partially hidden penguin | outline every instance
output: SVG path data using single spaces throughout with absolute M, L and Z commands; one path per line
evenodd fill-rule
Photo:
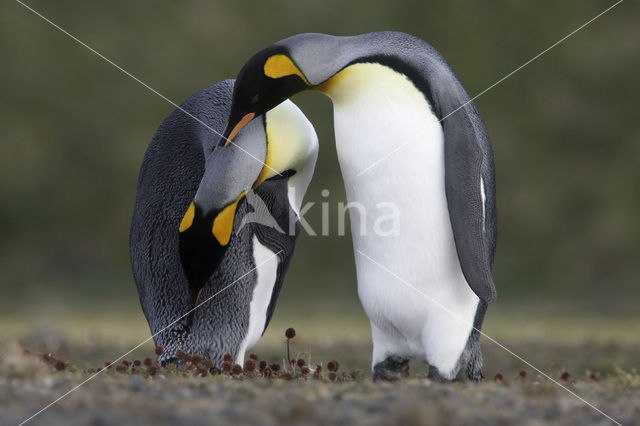
M 496 297 L 492 271 L 497 232 L 494 167 L 493 154 L 485 125 L 472 100 L 440 53 L 427 43 L 413 36 L 397 32 L 377 32 L 357 36 L 339 37 L 322 34 L 299 34 L 277 42 L 255 54 L 241 69 L 237 77 L 229 121 L 220 144 L 225 144 L 254 119 L 296 93 L 309 89 L 319 90 L 333 101 L 336 146 L 348 201 L 364 208 L 366 215 L 350 213 L 359 297 L 370 320 L 373 344 L 372 367 L 374 380 L 391 380 L 399 377 L 412 358 L 429 363 L 429 378 L 439 381 L 462 380 L 481 381 L 482 357 L 479 342 L 480 331 L 487 307 Z M 376 208 L 380 202 L 394 207 L 395 217 L 391 229 L 376 229 Z
M 159 360 L 164 365 L 176 361 L 176 350 L 200 354 L 219 367 L 225 354 L 232 355 L 234 362 L 242 363 L 246 351 L 258 341 L 271 319 L 295 246 L 300 227 L 298 214 L 303 198 L 313 174 L 318 150 L 317 136 L 311 124 L 295 105 L 287 100 L 258 116 L 227 146 L 217 146 L 217 142 L 227 123 L 230 111 L 233 80 L 227 80 L 215 84 L 191 96 L 160 125 L 145 154 L 140 171 L 130 234 L 130 258 L 141 305 L 156 345 L 165 349 Z

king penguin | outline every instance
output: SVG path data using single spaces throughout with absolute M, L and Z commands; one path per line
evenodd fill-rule
M 429 378 L 440 381 L 481 379 L 482 357 L 479 344 L 480 330 L 487 305 L 494 301 L 496 294 L 492 273 L 497 228 L 493 153 L 484 123 L 472 101 L 443 57 L 430 45 L 414 36 L 397 32 L 376 32 L 357 36 L 341 37 L 319 34 L 299 34 L 280 41 L 258 52 L 245 64 L 238 74 L 229 121 L 224 136 L 231 140 L 251 120 L 294 94 L 307 89 L 319 90 L 329 96 L 333 102 L 336 145 L 348 201 L 363 206 L 367 216 L 351 214 L 351 222 L 359 297 L 371 323 L 373 347 L 372 366 L 374 379 L 395 379 L 412 358 L 429 363 Z M 373 214 L 380 202 L 394 204 L 397 212 L 397 232 L 386 235 L 376 232 Z
M 256 118 L 227 146 L 215 146 L 227 122 L 230 110 L 233 81 L 227 80 L 215 84 L 193 95 L 165 119 L 158 129 L 145 154 L 140 171 L 130 234 L 130 257 L 141 304 L 156 345 L 165 348 L 159 360 L 163 365 L 176 361 L 176 350 L 201 354 L 220 367 L 224 354 L 231 354 L 237 363 L 242 363 L 245 351 L 258 341 L 271 319 L 294 249 L 299 229 L 299 210 L 315 166 L 318 144 L 313 126 L 295 105 L 287 100 Z

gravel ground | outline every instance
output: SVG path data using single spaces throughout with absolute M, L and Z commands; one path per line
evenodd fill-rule
M 518 424 L 533 425 L 544 424 L 573 425 L 596 424 L 613 424 L 606 418 L 556 385 L 530 371 L 523 379 L 516 370 L 504 370 L 504 380 L 496 381 L 492 376 L 480 384 L 439 384 L 428 381 L 421 372 L 414 372 L 410 378 L 391 384 L 372 383 L 367 375 L 349 381 L 307 380 L 232 379 L 227 376 L 188 377 L 162 370 L 154 378 L 144 374 L 131 375 L 108 371 L 92 380 L 30 421 L 32 425 L 149 425 L 262 424 L 268 425 L 321 424 L 413 425 Z M 35 354 L 24 354 L 22 346 L 15 341 L 6 341 L 0 347 L 0 425 L 18 424 L 90 376 L 73 366 L 57 371 Z M 634 372 L 625 372 L 619 369 L 590 379 L 588 371 L 560 382 L 624 425 L 640 424 L 640 377 Z M 578 349 L 572 352 L 578 356 L 591 353 Z

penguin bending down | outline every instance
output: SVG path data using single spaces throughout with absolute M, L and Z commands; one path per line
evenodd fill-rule
M 201 354 L 220 366 L 226 353 L 231 354 L 236 362 L 242 363 L 245 351 L 256 343 L 269 323 L 292 255 L 300 227 L 298 217 L 302 200 L 312 176 L 317 156 L 317 137 L 311 124 L 292 102 L 286 101 L 258 116 L 227 146 L 216 146 L 218 135 L 179 109 L 174 110 L 159 127 L 146 152 L 141 166 L 130 234 L 130 257 L 141 304 L 156 345 L 165 349 L 159 360 L 164 364 L 175 361 L 176 349 Z M 231 103 L 233 80 L 227 80 L 213 85 L 191 96 L 181 107 L 220 134 L 226 125 Z
M 436 380 L 481 379 L 482 358 L 479 343 L 479 332 L 487 305 L 496 298 L 492 269 L 497 230 L 493 155 L 485 125 L 470 98 L 442 56 L 426 42 L 406 34 L 394 32 L 378 32 L 352 37 L 337 37 L 321 34 L 300 34 L 280 41 L 255 54 L 242 68 L 236 80 L 230 117 L 224 136 L 232 140 L 246 123 L 296 93 L 308 89 L 317 89 L 333 100 L 337 151 L 348 200 L 364 206 L 369 216 L 351 215 L 359 296 L 372 326 L 374 379 L 390 379 L 406 366 L 410 359 L 426 360 L 430 364 L 429 376 Z M 392 203 L 398 212 L 398 233 L 375 233 L 373 213 L 380 202 Z

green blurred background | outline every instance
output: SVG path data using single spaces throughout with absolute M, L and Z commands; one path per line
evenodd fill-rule
M 519 310 L 536 305 L 559 311 L 638 313 L 640 258 L 640 115 L 637 100 L 640 93 L 640 8 L 636 2 L 627 1 L 475 101 L 488 127 L 495 153 L 498 185 L 499 239 L 494 272 L 499 298 L 495 309 Z M 9 0 L 0 4 L 1 95 L 0 112 L 0 309 L 26 319 L 45 312 L 96 311 L 140 312 L 128 257 L 128 234 L 140 162 L 153 133 L 173 107 L 18 4 Z M 232 78 L 247 58 L 268 44 L 295 33 L 314 32 L 349 35 L 379 30 L 400 30 L 430 42 L 443 54 L 473 97 L 614 2 L 595 1 L 535 2 L 310 1 L 234 2 L 207 1 L 97 2 L 30 0 L 28 4 L 178 104 L 193 93 L 221 79 Z M 316 126 L 321 145 L 317 170 L 306 200 L 317 202 L 307 217 L 316 230 L 320 230 L 320 203 L 330 201 L 330 236 L 302 236 L 275 315 L 297 311 L 309 315 L 343 314 L 364 317 L 357 299 L 351 236 L 338 237 L 336 205 L 345 198 L 335 152 L 330 100 L 317 93 L 303 93 L 293 98 Z M 328 200 L 319 194 L 325 187 L 331 191 Z

